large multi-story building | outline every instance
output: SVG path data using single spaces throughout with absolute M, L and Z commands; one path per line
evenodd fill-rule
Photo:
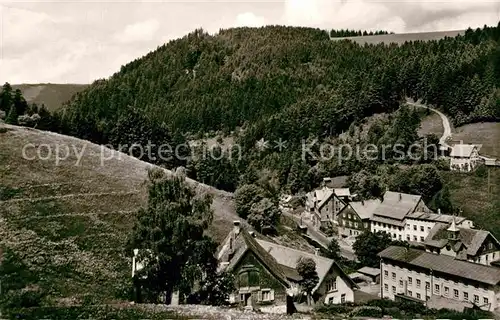
M 376 232 L 381 231 L 389 234 L 393 240 L 407 241 L 413 243 L 423 243 L 436 224 L 450 224 L 453 220 L 457 227 L 465 229 L 470 229 L 474 227 L 472 221 L 462 217 L 457 217 L 450 215 L 441 214 L 441 212 L 435 213 L 428 209 L 422 200 L 421 196 L 387 191 L 384 195 L 384 199 L 376 208 L 370 220 L 371 224 L 370 228 L 372 232 Z
M 406 225 L 405 230 L 405 240 L 412 243 L 418 242 L 423 243 L 428 236 L 436 224 L 448 224 L 455 223 L 456 226 L 466 229 L 470 229 L 474 228 L 472 221 L 467 219 L 466 218 L 443 214 L 438 209 L 438 213 L 420 212 L 414 212 L 406 216 L 405 221 Z
M 437 301 L 446 301 L 440 306 L 447 307 L 456 304 L 466 307 L 478 307 L 484 310 L 492 311 L 500 307 L 500 268 L 478 264 L 463 260 L 458 260 L 451 256 L 447 255 L 428 252 L 421 250 L 396 246 L 392 246 L 379 253 L 381 260 L 380 266 L 381 270 L 380 291 L 382 298 L 410 297 L 440 308 Z
M 394 192 L 386 191 L 381 202 L 374 211 L 371 221 L 371 231 L 376 232 L 380 231 L 388 233 L 393 240 L 405 240 L 406 236 L 405 232 L 406 224 L 405 220 L 408 215 L 415 212 L 432 213 L 425 204 L 421 196 Z

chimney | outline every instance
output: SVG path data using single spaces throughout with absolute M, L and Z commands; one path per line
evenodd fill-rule
M 255 238 L 256 236 L 254 231 L 250 231 L 249 234 L 251 237 Z
M 240 232 L 241 227 L 240 226 L 240 221 L 238 220 L 234 220 L 236 221 L 233 221 L 234 226 L 233 228 L 233 232 L 236 237 Z

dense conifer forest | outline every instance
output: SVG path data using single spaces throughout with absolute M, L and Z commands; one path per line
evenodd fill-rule
M 168 168 L 186 166 L 190 177 L 224 190 L 233 191 L 244 185 L 265 182 L 264 188 L 285 190 L 293 193 L 311 189 L 325 176 L 351 175 L 351 187 L 367 197 L 377 196 L 387 188 L 424 194 L 426 199 L 452 210 L 443 181 L 436 174 L 440 164 L 404 159 L 404 163 L 415 165 L 409 169 L 393 167 L 386 161 L 368 161 L 358 158 L 340 163 L 331 158 L 325 161 L 309 158 L 302 162 L 299 146 L 303 139 L 339 143 L 338 136 L 344 132 L 343 143 L 358 144 L 402 143 L 406 146 L 418 140 L 416 133 L 419 121 L 415 111 L 399 108 L 405 97 L 420 99 L 441 109 L 458 125 L 481 121 L 496 121 L 500 119 L 500 26 L 469 30 L 462 36 L 435 41 L 406 43 L 402 45 L 361 45 L 348 41 L 331 41 L 327 31 L 317 29 L 276 26 L 222 30 L 216 35 L 210 35 L 202 30 L 196 30 L 183 38 L 171 41 L 148 54 L 129 63 L 107 80 L 98 80 L 77 95 L 55 117 L 58 126 L 54 130 L 103 144 L 119 145 L 151 142 L 155 144 L 170 143 L 176 145 L 214 133 L 232 137 L 243 148 L 242 157 L 231 157 L 233 150 L 221 148 L 217 151 L 222 160 L 194 157 L 187 160 L 155 161 Z M 367 117 L 381 113 L 392 114 L 389 118 L 379 119 L 372 124 L 367 134 L 360 134 L 357 128 Z M 286 141 L 287 149 L 278 151 L 271 147 L 257 153 L 256 141 Z M 185 155 L 196 155 L 198 150 L 185 150 Z M 436 137 L 429 137 L 430 141 L 437 143 Z

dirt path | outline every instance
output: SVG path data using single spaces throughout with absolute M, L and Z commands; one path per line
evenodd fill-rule
M 448 140 L 451 139 L 452 133 L 451 125 L 449 120 L 445 114 L 438 110 L 429 106 L 422 104 L 419 102 L 412 102 L 414 101 L 408 99 L 407 102 L 408 105 L 421 108 L 428 108 L 432 111 L 439 115 L 442 121 L 444 130 L 443 134 L 440 139 L 440 145 L 446 147 L 450 147 L 447 143 Z

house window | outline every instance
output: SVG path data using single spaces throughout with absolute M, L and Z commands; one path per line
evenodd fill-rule
M 328 301 L 328 304 L 333 304 L 334 300 L 333 296 L 332 298 L 331 296 Z
M 414 235 L 413 238 L 414 241 L 417 241 L 417 236 Z
M 357 230 L 358 226 L 358 222 L 355 222 L 354 225 L 354 226 Z
M 408 230 L 410 230 L 410 224 L 408 224 L 406 225 Z
M 401 235 L 398 236 L 400 241 L 401 239 L 402 241 L 402 236 Z
M 411 286 L 412 286 L 412 277 L 408 277 L 408 285 Z
M 413 225 L 414 230 L 417 231 L 417 225 Z
M 424 226 L 420 226 L 420 231 L 423 232 L 424 232 Z
M 417 288 L 420 288 L 421 284 L 421 280 L 419 278 L 418 280 L 417 278 L 416 283 Z
M 349 221 L 348 223 L 349 227 L 352 227 L 352 221 Z
M 440 293 L 440 288 L 439 284 L 435 284 L 435 293 L 439 295 Z
M 396 238 L 396 233 L 393 233 L 393 238 Z
M 329 292 L 337 290 L 337 279 L 335 278 L 336 279 L 331 279 L 331 280 L 327 282 L 327 292 Z
M 430 231 L 431 229 L 431 227 L 427 227 L 427 230 Z
M 387 293 L 388 289 L 388 284 L 384 284 L 384 289 Z
M 364 228 L 367 229 L 368 227 L 368 223 L 364 223 Z
M 464 301 L 468 301 L 468 292 L 465 292 L 463 293 Z
M 456 289 L 454 289 L 454 296 L 457 300 L 459 297 L 459 291 Z
M 478 295 L 474 295 L 474 303 L 477 303 L 475 304 L 479 303 L 479 296 Z
M 393 281 L 396 280 L 396 273 L 394 272 L 392 272 L 392 279 Z
M 274 292 L 270 289 L 264 289 L 266 290 L 261 290 L 261 301 L 273 301 L 274 299 Z
M 342 304 L 346 302 L 346 294 L 342 294 L 341 297 L 341 302 Z
M 384 275 L 387 279 L 388 275 L 388 271 L 386 269 L 384 272 Z
M 408 296 L 412 297 L 412 291 L 408 291 Z
M 422 242 L 424 242 L 424 237 L 422 235 L 420 238 L 421 243 Z
M 421 299 L 421 294 L 419 293 L 416 294 L 417 299 Z
M 425 286 L 426 291 L 429 290 L 430 290 L 430 283 L 426 281 Z
M 445 285 L 444 290 L 444 295 L 447 297 L 449 294 L 449 287 L 446 287 Z
M 486 297 L 484 297 L 483 300 L 484 304 L 488 304 L 489 302 L 488 298 Z
M 348 219 L 352 219 L 352 218 L 351 214 L 348 214 Z
M 410 235 L 408 235 L 406 237 L 408 242 L 409 240 L 410 242 Z
M 403 280 L 399 280 L 399 287 L 402 288 L 403 286 Z
M 396 286 L 392 286 L 392 291 L 395 295 L 396 291 Z
M 427 302 L 430 298 L 430 296 L 426 296 L 426 300 Z

